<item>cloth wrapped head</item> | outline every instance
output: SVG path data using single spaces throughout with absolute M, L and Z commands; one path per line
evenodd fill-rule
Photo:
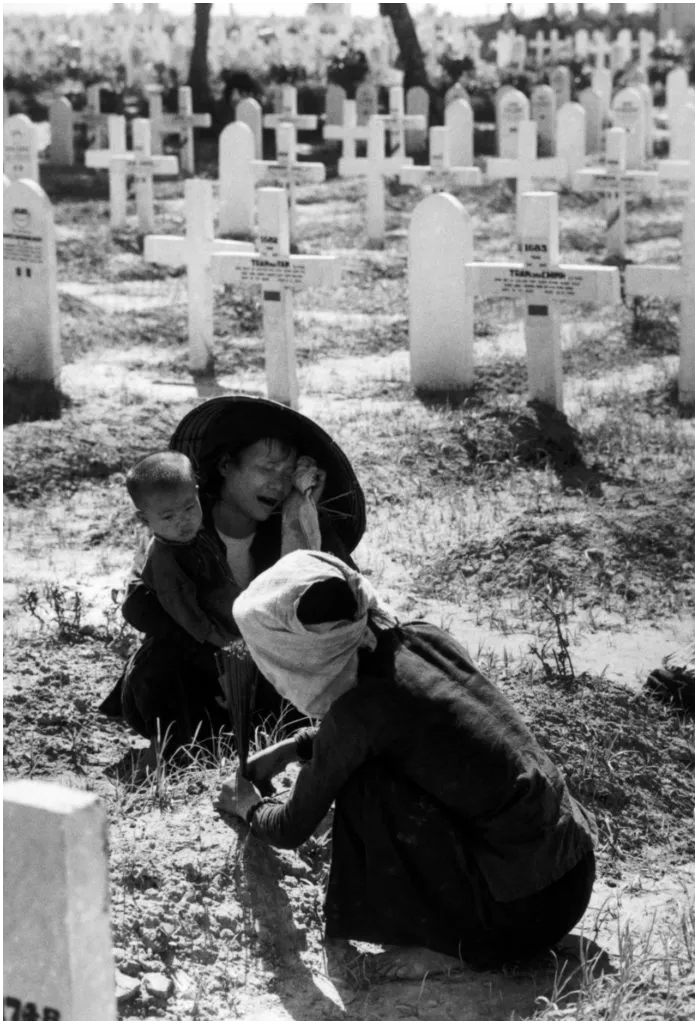
M 380 629 L 397 625 L 397 618 L 379 599 L 368 580 L 336 557 L 320 551 L 298 550 L 285 556 L 253 580 L 234 602 L 233 615 L 254 660 L 261 672 L 281 695 L 310 717 L 321 717 L 335 700 L 355 684 L 360 647 L 375 648 L 375 633 L 368 627 L 369 617 Z

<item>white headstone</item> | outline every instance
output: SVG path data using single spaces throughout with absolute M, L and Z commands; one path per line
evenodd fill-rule
M 678 110 L 687 102 L 688 98 L 687 94 L 689 89 L 688 75 L 686 69 L 681 66 L 677 66 L 667 74 L 665 86 L 666 96 L 666 109 L 669 120 L 671 122 L 674 111 Z
M 519 34 L 515 36 L 512 44 L 510 62 L 515 69 L 519 71 L 523 71 L 525 66 L 527 54 L 527 41 L 524 35 Z
M 254 230 L 254 208 L 255 174 L 252 164 L 255 158 L 255 142 L 253 133 L 247 124 L 238 121 L 228 124 L 219 135 L 219 213 L 218 226 L 220 235 L 251 235 Z
M 563 105 L 557 112 L 557 144 L 556 155 L 565 161 L 569 178 L 585 166 L 586 136 L 586 117 L 584 109 L 581 104 L 569 102 Z
M 44 782 L 20 780 L 3 784 L 4 836 L 12 837 L 13 853 L 4 857 L 4 1020 L 117 1021 L 109 903 L 106 815 L 95 795 Z
M 548 44 L 542 31 L 538 29 L 534 41 L 529 45 L 534 52 L 536 65 L 539 68 L 544 65 L 546 53 L 548 48 Z
M 513 36 L 508 32 L 500 30 L 497 33 L 496 39 L 493 45 L 496 55 L 496 64 L 498 68 L 505 68 L 510 64 L 513 41 Z
M 571 75 L 568 67 L 564 65 L 560 65 L 552 69 L 550 76 L 550 84 L 555 96 L 557 110 L 566 103 L 570 102 L 571 96 Z
M 3 329 L 5 377 L 9 379 L 42 382 L 55 382 L 60 368 L 60 349 L 56 249 L 53 211 L 47 195 L 36 183 L 29 180 L 13 181 L 4 189 L 3 246 L 4 270 L 4 312 Z
M 424 147 L 427 140 L 427 128 L 429 117 L 429 110 L 430 100 L 428 91 L 420 86 L 414 86 L 406 93 L 406 112 L 408 116 L 416 115 L 424 117 L 425 128 L 406 128 L 405 143 L 407 153 L 420 152 Z
M 180 268 L 185 265 L 187 272 L 189 349 L 189 368 L 194 375 L 209 374 L 213 367 L 213 292 L 212 259 L 214 253 L 240 254 L 255 252 L 252 243 L 214 238 L 212 182 L 204 179 L 189 179 L 185 183 L 186 236 L 146 236 L 144 240 L 144 261 Z
M 463 85 L 459 82 L 457 82 L 447 90 L 444 101 L 445 105 L 445 110 L 447 110 L 451 104 L 457 100 L 463 99 L 470 103 L 469 94 Z
M 610 267 L 591 267 L 559 264 L 558 198 L 556 193 L 527 193 L 522 196 L 522 263 L 466 263 L 466 293 L 471 296 L 508 297 L 526 302 L 525 331 L 528 368 L 529 400 L 543 402 L 562 411 L 562 363 L 558 307 L 562 304 L 573 303 L 615 304 L 620 302 L 620 285 L 618 269 Z
M 388 135 L 388 155 L 403 166 L 407 160 L 405 134 L 408 128 L 418 129 L 426 132 L 427 124 L 426 118 L 422 115 L 406 115 L 404 107 L 404 95 L 402 86 L 397 85 L 390 88 L 389 95 L 389 114 L 383 117 Z
M 36 130 L 34 125 L 26 115 L 17 113 L 3 122 L 4 141 L 3 172 L 11 180 L 28 179 L 39 183 L 39 165 Z
M 245 98 L 238 103 L 236 109 L 236 121 L 241 122 L 248 125 L 252 131 L 255 142 L 255 159 L 262 159 L 262 133 L 263 129 L 262 124 L 262 110 L 258 101 L 252 98 Z
M 408 281 L 411 382 L 415 388 L 427 391 L 455 391 L 471 388 L 473 381 L 473 300 L 463 287 L 463 265 L 473 259 L 473 235 L 470 217 L 461 203 L 450 195 L 443 193 L 425 198 L 416 208 L 411 218 L 408 239 Z
M 162 147 L 163 133 L 161 129 L 164 115 L 162 94 L 163 95 L 163 86 L 155 83 L 151 83 L 146 86 L 146 92 L 148 107 L 148 118 L 150 122 L 152 135 L 151 142 L 151 151 L 153 155 L 161 155 L 163 150 Z
M 447 106 L 445 112 L 445 126 L 450 132 L 448 139 L 450 161 L 453 165 L 471 167 L 474 161 L 473 129 L 474 131 L 473 111 L 469 101 L 465 99 L 456 99 Z
M 603 125 L 604 117 L 602 96 L 592 88 L 587 88 L 579 93 L 579 102 L 585 110 L 586 154 L 594 154 L 601 151 L 603 143 Z
M 49 154 L 50 163 L 58 165 L 73 165 L 75 161 L 74 146 L 74 120 L 72 104 L 64 97 L 59 97 L 50 104 L 49 115 L 51 139 Z
M 611 44 L 610 53 L 610 72 L 614 75 L 625 68 L 626 64 L 626 51 L 624 46 L 617 40 Z
M 346 99 L 347 99 L 345 90 L 340 86 L 334 83 L 330 83 L 327 88 L 325 98 L 325 125 L 341 125 L 343 122 L 343 106 Z
M 337 257 L 313 256 L 291 256 L 286 192 L 282 189 L 260 189 L 257 194 L 258 226 L 260 239 L 259 252 L 248 255 L 215 254 L 212 258 L 213 282 L 262 286 L 265 355 L 269 397 L 293 408 L 298 408 L 298 387 L 296 374 L 293 317 L 293 292 L 307 288 L 337 286 L 341 277 L 341 263 Z
M 556 104 L 554 91 L 550 85 L 538 85 L 531 92 L 531 119 L 536 124 L 539 156 L 551 156 L 556 154 Z
M 579 29 L 575 32 L 574 39 L 574 46 L 575 56 L 582 61 L 586 60 L 589 53 L 589 34 L 587 29 Z
M 654 155 L 655 121 L 654 121 L 653 98 L 652 91 L 647 84 L 637 82 L 632 86 L 639 94 L 643 103 L 644 123 L 645 153 L 645 159 L 652 159 Z
M 642 67 L 647 67 L 650 62 L 651 54 L 656 44 L 656 38 L 654 33 L 643 28 L 639 30 L 639 62 Z
M 517 90 L 512 89 L 501 97 L 496 109 L 498 144 L 498 151 L 501 158 L 514 158 L 517 152 L 519 124 L 530 119 L 530 105 L 526 96 Z
M 609 69 L 602 67 L 598 67 L 592 72 L 591 81 L 591 88 L 600 94 L 602 101 L 602 107 L 604 116 L 606 116 L 610 110 L 612 94 L 612 75 Z
M 625 130 L 627 137 L 627 165 L 629 169 L 637 169 L 644 165 L 646 157 L 645 126 L 645 112 L 642 98 L 636 89 L 627 88 L 622 90 L 614 97 L 612 111 L 613 122 L 616 127 L 621 127 Z
M 695 126 L 695 106 L 687 101 L 684 105 L 673 111 L 673 116 L 669 126 L 669 155 L 672 160 L 691 160 L 693 153 L 693 142 Z

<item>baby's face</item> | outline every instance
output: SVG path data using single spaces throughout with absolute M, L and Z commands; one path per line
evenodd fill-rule
M 199 500 L 197 487 L 193 484 L 183 484 L 175 489 L 169 489 L 151 495 L 143 504 L 140 511 L 153 533 L 165 540 L 181 543 L 185 543 L 194 539 L 202 524 L 202 510 Z

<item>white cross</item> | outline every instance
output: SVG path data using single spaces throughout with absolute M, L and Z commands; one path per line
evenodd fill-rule
M 358 125 L 357 120 L 356 101 L 344 99 L 343 104 L 343 117 L 341 125 L 326 124 L 323 129 L 323 138 L 331 140 L 339 140 L 342 145 L 342 153 L 339 160 L 338 171 L 340 177 L 350 174 L 356 159 L 356 142 L 368 140 L 368 127 Z
M 516 159 L 506 158 L 486 158 L 486 177 L 494 179 L 516 179 L 516 212 L 517 236 L 521 236 L 521 196 L 534 187 L 534 182 L 553 179 L 557 181 L 564 180 L 567 175 L 567 165 L 565 160 L 557 157 L 537 158 L 537 132 L 535 122 L 529 120 L 518 123 L 517 154 Z
M 533 193 L 522 195 L 522 235 L 523 263 L 465 263 L 466 293 L 473 296 L 504 297 L 524 300 L 526 304 L 525 329 L 528 368 L 529 400 L 536 400 L 562 410 L 562 363 L 558 306 L 567 303 L 592 303 L 603 305 L 621 302 L 618 268 L 560 264 L 559 259 L 558 199 L 557 193 Z
M 606 56 L 610 55 L 611 46 L 606 37 L 604 32 L 600 30 L 594 30 L 592 37 L 593 42 L 591 48 L 592 54 L 594 55 L 595 65 L 597 69 L 606 67 Z
M 152 124 L 152 133 L 161 136 L 176 134 L 180 139 L 180 162 L 183 173 L 195 174 L 194 128 L 211 127 L 211 118 L 209 114 L 194 114 L 191 87 L 181 86 L 178 90 L 178 114 L 163 114 L 160 94 L 157 87 L 149 89 L 149 102 L 156 117 Z
M 109 115 L 101 112 L 101 98 L 100 94 L 102 88 L 110 88 L 109 84 L 102 82 L 88 87 L 86 91 L 86 106 L 82 111 L 73 113 L 73 125 L 82 124 L 86 126 L 88 133 L 94 132 L 94 144 L 98 149 L 103 140 L 103 130 L 108 124 Z
M 282 89 L 281 98 L 281 110 L 273 114 L 265 115 L 263 119 L 263 126 L 277 129 L 277 148 L 278 146 L 278 130 L 281 124 L 288 123 L 293 125 L 296 130 L 316 130 L 318 120 L 315 115 L 300 115 L 297 111 L 297 92 L 294 86 L 284 85 Z
M 277 161 L 253 161 L 252 166 L 257 179 L 268 178 L 281 180 L 288 192 L 290 210 L 289 215 L 290 237 L 292 242 L 296 241 L 297 223 L 296 188 L 298 183 L 305 182 L 319 183 L 325 180 L 326 173 L 324 164 L 298 161 L 296 149 L 296 130 L 294 124 L 281 122 L 276 129 Z
M 451 166 L 449 147 L 452 129 L 444 127 L 432 127 L 429 131 L 429 151 L 430 165 L 424 166 L 406 166 L 400 169 L 400 181 L 404 184 L 421 184 L 426 176 L 436 176 L 442 178 L 446 175 L 455 179 L 463 186 L 477 187 L 482 185 L 482 175 L 480 169 L 474 166 L 467 167 Z
M 579 171 L 574 175 L 573 188 L 578 191 L 588 191 L 600 193 L 606 197 L 606 227 L 607 251 L 609 256 L 625 259 L 626 227 L 626 200 L 628 195 L 650 194 L 656 191 L 659 178 L 657 171 L 627 170 L 626 154 L 627 134 L 622 127 L 607 129 L 605 139 L 606 162 L 604 167 L 594 167 Z
M 293 319 L 293 292 L 314 287 L 332 287 L 339 283 L 341 276 L 341 264 L 337 256 L 291 256 L 287 199 L 284 189 L 260 189 L 257 194 L 259 251 L 248 255 L 214 254 L 212 258 L 213 281 L 221 284 L 262 285 L 266 372 L 269 397 L 293 408 L 298 408 L 298 396 Z
M 107 150 L 86 150 L 85 155 L 85 166 L 91 168 L 108 169 L 110 206 L 110 226 L 118 230 L 126 225 L 127 211 L 127 177 L 130 169 L 124 159 L 129 159 L 126 143 L 126 122 L 124 117 L 119 115 L 109 115 L 108 123 L 109 146 Z
M 369 131 L 367 165 L 367 226 L 369 243 L 382 245 L 385 234 L 385 195 L 384 176 L 396 174 L 395 157 L 385 157 L 385 146 L 386 118 L 375 114 L 369 121 Z
M 212 182 L 204 179 L 188 179 L 185 183 L 186 236 L 167 236 L 147 235 L 144 240 L 144 261 L 178 268 L 185 266 L 187 273 L 188 307 L 189 364 L 191 372 L 198 375 L 210 373 L 213 365 L 213 298 L 212 259 L 214 253 L 254 253 L 254 246 L 250 243 L 214 238 Z
M 536 60 L 536 64 L 539 68 L 543 66 L 546 52 L 548 48 L 548 44 L 542 31 L 539 30 L 536 34 L 535 39 L 529 45 L 534 52 Z
M 133 151 L 121 150 L 122 140 L 120 130 L 115 127 L 113 139 L 115 149 L 88 151 L 85 165 L 96 168 L 108 168 L 110 173 L 110 196 L 112 183 L 115 187 L 117 198 L 115 217 L 121 225 L 125 218 L 125 194 L 122 202 L 122 187 L 119 182 L 129 176 L 135 177 L 136 206 L 139 229 L 144 233 L 152 231 L 154 226 L 154 205 L 153 180 L 155 176 L 176 176 L 178 172 L 178 158 L 171 156 L 152 156 L 150 123 L 147 119 L 137 118 L 132 121 Z

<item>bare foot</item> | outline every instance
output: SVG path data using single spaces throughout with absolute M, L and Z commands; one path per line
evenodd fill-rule
M 382 980 L 421 980 L 425 975 L 446 974 L 463 970 L 465 966 L 461 960 L 423 947 L 395 947 L 395 948 L 372 957 L 370 964 L 370 972 Z

